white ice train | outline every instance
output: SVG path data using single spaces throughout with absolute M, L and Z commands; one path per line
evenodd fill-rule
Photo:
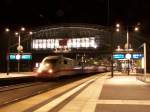
M 36 72 L 36 76 L 39 77 L 54 77 L 52 78 L 66 75 L 74 75 L 79 74 L 90 73 L 103 72 L 107 72 L 106 67 L 99 67 L 99 68 L 92 66 L 83 66 L 85 67 L 77 65 L 76 61 L 75 61 L 72 59 L 61 56 L 48 56 L 44 58 L 40 64 L 40 65 Z

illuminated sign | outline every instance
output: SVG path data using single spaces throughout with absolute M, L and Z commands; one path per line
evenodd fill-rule
M 31 54 L 25 54 L 23 55 L 22 55 L 21 59 L 24 60 L 31 60 L 32 58 Z
M 15 54 L 16 60 L 20 60 L 21 59 L 21 55 L 19 54 L 17 54 L 16 56 Z
M 9 55 L 9 59 L 12 60 L 27 60 L 25 61 L 29 60 L 32 60 L 32 54 L 30 53 L 24 53 L 20 54 L 16 53 L 10 53 Z
M 125 58 L 124 54 L 114 54 L 113 57 L 113 59 L 124 59 Z
M 113 54 L 113 59 L 141 59 L 143 56 L 144 55 L 139 53 L 129 54 L 121 54 L 117 53 L 119 54 Z
M 131 59 L 131 54 L 127 53 L 125 56 L 126 59 Z
M 10 60 L 16 60 L 16 56 L 14 54 L 10 54 L 9 57 Z
M 139 53 L 136 54 L 132 54 L 132 58 L 135 59 L 139 59 L 143 57 L 143 54 L 137 54 Z
M 45 49 L 55 49 L 64 47 L 69 48 L 87 48 L 91 47 L 89 48 L 94 48 L 98 47 L 98 45 L 96 41 L 96 38 L 94 37 L 87 37 L 83 38 L 76 38 L 64 39 L 58 38 L 60 39 L 33 39 L 32 42 L 32 48 L 37 50 L 40 49 L 38 50 Z

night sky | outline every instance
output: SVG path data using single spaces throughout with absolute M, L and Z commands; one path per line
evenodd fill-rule
M 49 24 L 70 23 L 86 23 L 104 25 L 115 25 L 117 21 L 118 22 L 119 22 L 125 26 L 128 25 L 135 25 L 140 22 L 142 30 L 146 33 L 150 33 L 150 2 L 149 0 L 0 0 L 0 20 L 1 28 L 3 28 L 7 26 L 15 28 L 18 26 L 18 27 L 22 26 L 31 27 L 41 26 Z M 108 21 L 108 1 L 110 2 L 110 10 L 109 23 Z
M 138 23 L 140 26 L 140 32 L 141 32 L 145 35 L 147 35 L 147 38 L 150 38 L 150 0 L 4 0 L 0 0 L 0 60 L 2 60 L 6 59 L 6 55 L 8 48 L 8 37 L 4 31 L 5 28 L 8 27 L 10 28 L 12 32 L 19 30 L 21 26 L 27 27 L 25 28 L 28 29 L 33 29 L 39 26 L 51 25 L 63 23 L 76 23 L 95 24 L 107 26 L 107 25 L 111 26 L 115 26 L 116 23 L 121 23 L 123 27 L 136 25 Z M 109 5 L 108 6 L 108 1 L 109 1 Z M 3 64 L 0 65 L 1 67 Z

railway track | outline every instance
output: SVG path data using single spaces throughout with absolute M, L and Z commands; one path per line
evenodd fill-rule
M 87 75 L 85 76 L 75 77 L 75 76 L 71 78 L 72 77 L 66 78 L 62 78 L 51 81 L 35 82 L 32 83 L 32 82 L 25 83 L 13 85 L 0 87 L 0 107 L 2 107 L 10 104 L 13 103 L 20 101 L 33 96 L 36 95 L 40 94 L 45 92 L 56 88 L 59 87 L 63 86 L 63 85 L 71 83 L 75 81 L 83 79 L 89 76 L 87 76 Z
M 26 87 L 38 85 L 42 83 L 43 82 L 32 82 L 34 83 L 30 82 L 29 83 L 25 83 L 12 85 L 4 86 L 0 87 L 0 92 L 8 91 L 16 89 L 25 88 Z
M 15 85 L 7 86 L 0 87 L 0 107 L 14 102 L 25 99 L 32 96 L 39 94 L 48 90 L 48 88 L 49 90 L 52 84 L 53 86 L 54 82 L 48 83 L 49 82 L 44 83 L 46 82 L 35 82 L 33 83 L 29 83 L 19 84 Z

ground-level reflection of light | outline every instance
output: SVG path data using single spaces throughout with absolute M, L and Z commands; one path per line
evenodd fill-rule
M 135 76 L 128 76 L 130 77 L 122 76 L 116 76 L 116 77 L 108 79 L 106 83 L 112 85 L 145 85 L 145 83 L 138 80 L 137 80 Z

